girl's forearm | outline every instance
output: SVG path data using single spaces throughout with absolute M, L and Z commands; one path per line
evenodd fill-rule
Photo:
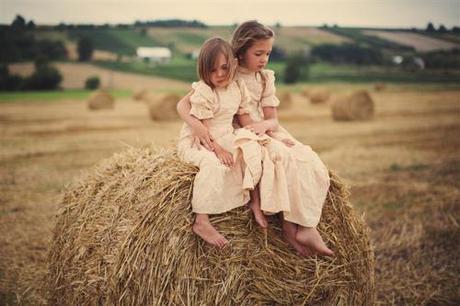
M 193 92 L 194 91 L 190 92 L 178 102 L 176 108 L 180 118 L 190 126 L 194 126 L 202 124 L 202 122 L 198 119 L 190 114 L 191 107 L 189 98 Z
M 277 111 L 276 107 L 263 107 L 262 110 L 263 110 L 264 118 L 265 123 L 267 124 L 268 130 L 274 131 L 278 130 L 279 125 Z
M 279 126 L 278 120 L 276 119 L 266 119 L 268 120 L 264 120 L 266 125 L 267 125 L 267 129 L 270 131 L 277 131 Z
M 245 113 L 247 114 L 238 115 L 238 120 L 241 126 L 243 126 L 243 127 L 248 125 L 254 123 L 249 114 Z

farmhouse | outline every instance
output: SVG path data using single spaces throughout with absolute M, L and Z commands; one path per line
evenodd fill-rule
M 169 48 L 163 47 L 138 47 L 136 51 L 136 56 L 137 54 L 138 59 L 143 59 L 141 60 L 157 63 L 167 63 L 170 61 L 171 57 L 171 52 Z

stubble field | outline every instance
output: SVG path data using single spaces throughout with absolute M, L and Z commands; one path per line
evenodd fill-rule
M 324 84 L 333 94 L 359 88 L 369 89 L 376 105 L 376 115 L 373 120 L 361 122 L 333 122 L 328 104 L 312 105 L 301 95 L 295 94 L 292 109 L 280 111 L 281 124 L 301 141 L 312 146 L 329 168 L 335 170 L 351 188 L 351 200 L 357 211 L 363 215 L 370 228 L 376 256 L 376 279 L 378 303 L 384 305 L 393 304 L 440 305 L 460 303 L 459 259 L 460 245 L 460 98 L 460 88 L 436 86 L 389 86 L 383 91 L 375 93 L 370 85 Z M 0 304 L 46 304 L 43 280 L 47 270 L 46 257 L 61 191 L 73 178 L 90 169 L 99 161 L 129 146 L 166 146 L 174 143 L 182 123 L 178 121 L 154 122 L 149 119 L 146 106 L 128 99 L 117 100 L 115 110 L 88 111 L 84 100 L 4 102 L 0 104 L 0 262 Z

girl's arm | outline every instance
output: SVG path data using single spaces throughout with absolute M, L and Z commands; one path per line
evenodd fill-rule
M 255 122 L 250 118 L 249 114 L 243 114 L 238 116 L 239 121 L 242 126 L 254 132 L 258 135 L 264 134 L 270 131 L 275 131 L 278 129 L 279 123 L 278 125 L 277 112 L 276 107 L 263 107 L 264 120 L 260 122 Z
M 215 141 L 212 141 L 211 146 L 212 144 L 212 149 L 217 157 L 221 162 L 223 164 L 226 166 L 231 167 L 233 166 L 233 155 L 222 147 Z M 206 119 L 202 120 L 202 125 L 209 129 L 209 120 L 211 119 Z
M 265 121 L 268 121 L 267 125 L 271 127 L 265 132 L 271 137 L 277 139 L 285 144 L 286 146 L 291 147 L 295 145 L 295 144 L 292 140 L 288 138 L 280 137 L 275 133 L 277 129 L 278 131 L 279 125 L 277 111 L 277 107 L 262 107 L 263 110 Z
M 274 131 L 278 130 L 279 124 L 278 120 L 277 109 L 276 107 L 271 107 L 267 106 L 262 108 L 264 116 L 264 121 L 265 121 L 269 131 Z
M 192 90 L 178 102 L 176 107 L 179 115 L 181 119 L 189 125 L 192 131 L 192 135 L 193 139 L 192 146 L 196 146 L 200 150 L 200 144 L 204 146 L 208 151 L 213 151 L 212 141 L 212 137 L 209 133 L 208 128 L 198 119 L 190 114 L 191 105 L 190 102 L 190 97 L 194 91 Z
M 238 114 L 237 117 L 239 122 L 242 127 L 245 127 L 249 125 L 254 123 L 254 122 L 248 113 L 244 113 L 246 114 Z

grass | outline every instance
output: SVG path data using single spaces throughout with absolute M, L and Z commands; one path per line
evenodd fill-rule
M 310 65 L 309 75 L 299 82 L 310 82 L 314 83 L 333 82 L 365 83 L 374 82 L 401 83 L 442 83 L 447 84 L 460 83 L 460 71 L 454 71 L 433 70 L 415 71 L 410 71 L 401 69 L 397 67 L 367 66 L 345 65 L 334 65 L 323 63 L 316 63 Z M 182 57 L 176 56 L 169 64 L 157 65 L 136 61 L 127 63 L 123 62 L 115 62 L 103 61 L 95 62 L 96 65 L 113 70 L 161 77 L 191 82 L 196 81 L 196 61 Z M 278 84 L 283 83 L 285 62 L 272 62 L 268 65 L 268 69 L 274 70 Z
M 142 74 L 144 75 L 164 77 L 165 78 L 192 82 L 197 80 L 195 66 L 195 62 L 191 60 L 186 60 L 182 58 L 176 58 L 168 64 L 156 65 L 149 63 L 136 61 L 128 63 L 120 62 L 99 61 L 94 63 L 96 65 L 101 67 L 119 71 Z
M 80 100 L 87 99 L 92 92 L 92 91 L 80 89 L 73 89 L 69 90 L 42 91 L 20 92 L 0 92 L 0 103 L 6 102 L 27 101 L 48 101 L 71 100 Z M 110 92 L 116 97 L 127 97 L 131 95 L 131 92 L 127 90 L 114 90 Z
M 104 50 L 118 54 L 127 55 L 134 55 L 138 46 L 158 46 L 159 43 L 147 35 L 143 35 L 133 29 L 102 29 L 84 30 L 80 29 L 78 30 L 71 30 L 69 33 L 70 38 L 74 39 L 78 39 L 78 37 L 83 36 L 90 38 L 93 42 L 96 49 Z

